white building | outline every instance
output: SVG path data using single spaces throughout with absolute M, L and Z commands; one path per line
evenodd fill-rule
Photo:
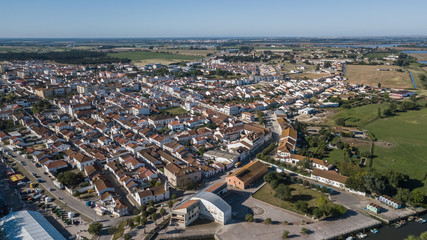
M 227 184 L 225 183 L 217 183 L 207 188 L 184 200 L 173 209 L 172 214 L 172 221 L 182 225 L 187 226 L 198 218 L 204 218 L 224 225 L 230 222 L 232 217 L 232 213 L 231 206 L 227 203 L 219 196 L 225 192 L 226 192 Z

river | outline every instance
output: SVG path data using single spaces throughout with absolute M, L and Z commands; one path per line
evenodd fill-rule
M 407 237 L 412 234 L 418 236 L 423 232 L 427 231 L 427 223 L 421 224 L 414 221 L 409 222 L 400 228 L 396 228 L 392 225 L 390 225 L 384 226 L 379 229 L 379 233 L 378 233 L 374 235 L 371 233 L 367 234 L 370 236 L 366 239 L 373 240 L 382 240 L 386 239 L 395 240 L 393 239 L 400 240 L 404 239 Z M 427 214 L 423 215 L 425 216 L 421 216 L 425 219 L 427 219 Z

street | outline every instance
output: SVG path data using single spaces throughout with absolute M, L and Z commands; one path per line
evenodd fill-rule
M 17 160 L 16 163 L 21 165 L 28 172 L 28 176 L 35 172 L 39 176 L 42 181 L 41 185 L 52 195 L 59 201 L 76 212 L 80 214 L 93 221 L 101 222 L 104 226 L 104 235 L 101 235 L 99 239 L 111 239 L 106 230 L 107 229 L 112 226 L 115 226 L 122 221 L 130 217 L 114 218 L 108 215 L 102 216 L 97 215 L 93 209 L 86 206 L 85 201 L 77 199 L 69 194 L 64 190 L 58 189 L 53 183 L 53 181 L 43 174 L 43 168 L 37 168 L 33 162 L 29 159 L 26 159 L 22 157 L 15 152 L 7 148 L 2 144 L 0 144 L 6 151 L 13 154 L 13 159 Z M 21 162 L 25 162 L 24 166 Z M 53 191 L 49 191 L 52 187 Z

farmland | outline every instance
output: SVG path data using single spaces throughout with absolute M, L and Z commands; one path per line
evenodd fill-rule
M 131 59 L 133 63 L 144 64 L 150 64 L 157 63 L 166 64 L 175 63 L 183 61 L 192 61 L 202 58 L 199 56 L 187 55 L 167 53 L 165 52 L 160 52 L 140 51 L 131 51 L 127 52 L 108 53 L 110 57 L 126 58 Z
M 347 65 L 347 69 L 346 76 L 350 84 L 362 84 L 372 86 L 377 86 L 379 82 L 383 87 L 398 88 L 413 88 L 412 82 L 409 75 L 406 71 L 402 72 L 392 71 L 378 71 L 379 68 L 394 69 L 400 68 L 396 66 L 374 65 Z
M 380 60 L 390 55 L 398 55 L 398 52 L 371 52 L 363 56 L 366 58 L 373 59 L 378 59 Z

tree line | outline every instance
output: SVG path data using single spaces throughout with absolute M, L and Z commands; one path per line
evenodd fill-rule
M 84 64 L 82 65 L 91 64 L 95 64 L 110 63 L 121 62 L 128 63 L 132 60 L 125 58 L 117 58 L 108 56 L 107 53 L 101 52 L 88 51 L 76 50 L 70 50 L 72 51 L 54 52 L 39 53 L 37 52 L 14 52 L 0 53 L 0 60 L 6 61 L 21 60 L 31 60 L 54 61 L 59 63 L 72 64 Z

